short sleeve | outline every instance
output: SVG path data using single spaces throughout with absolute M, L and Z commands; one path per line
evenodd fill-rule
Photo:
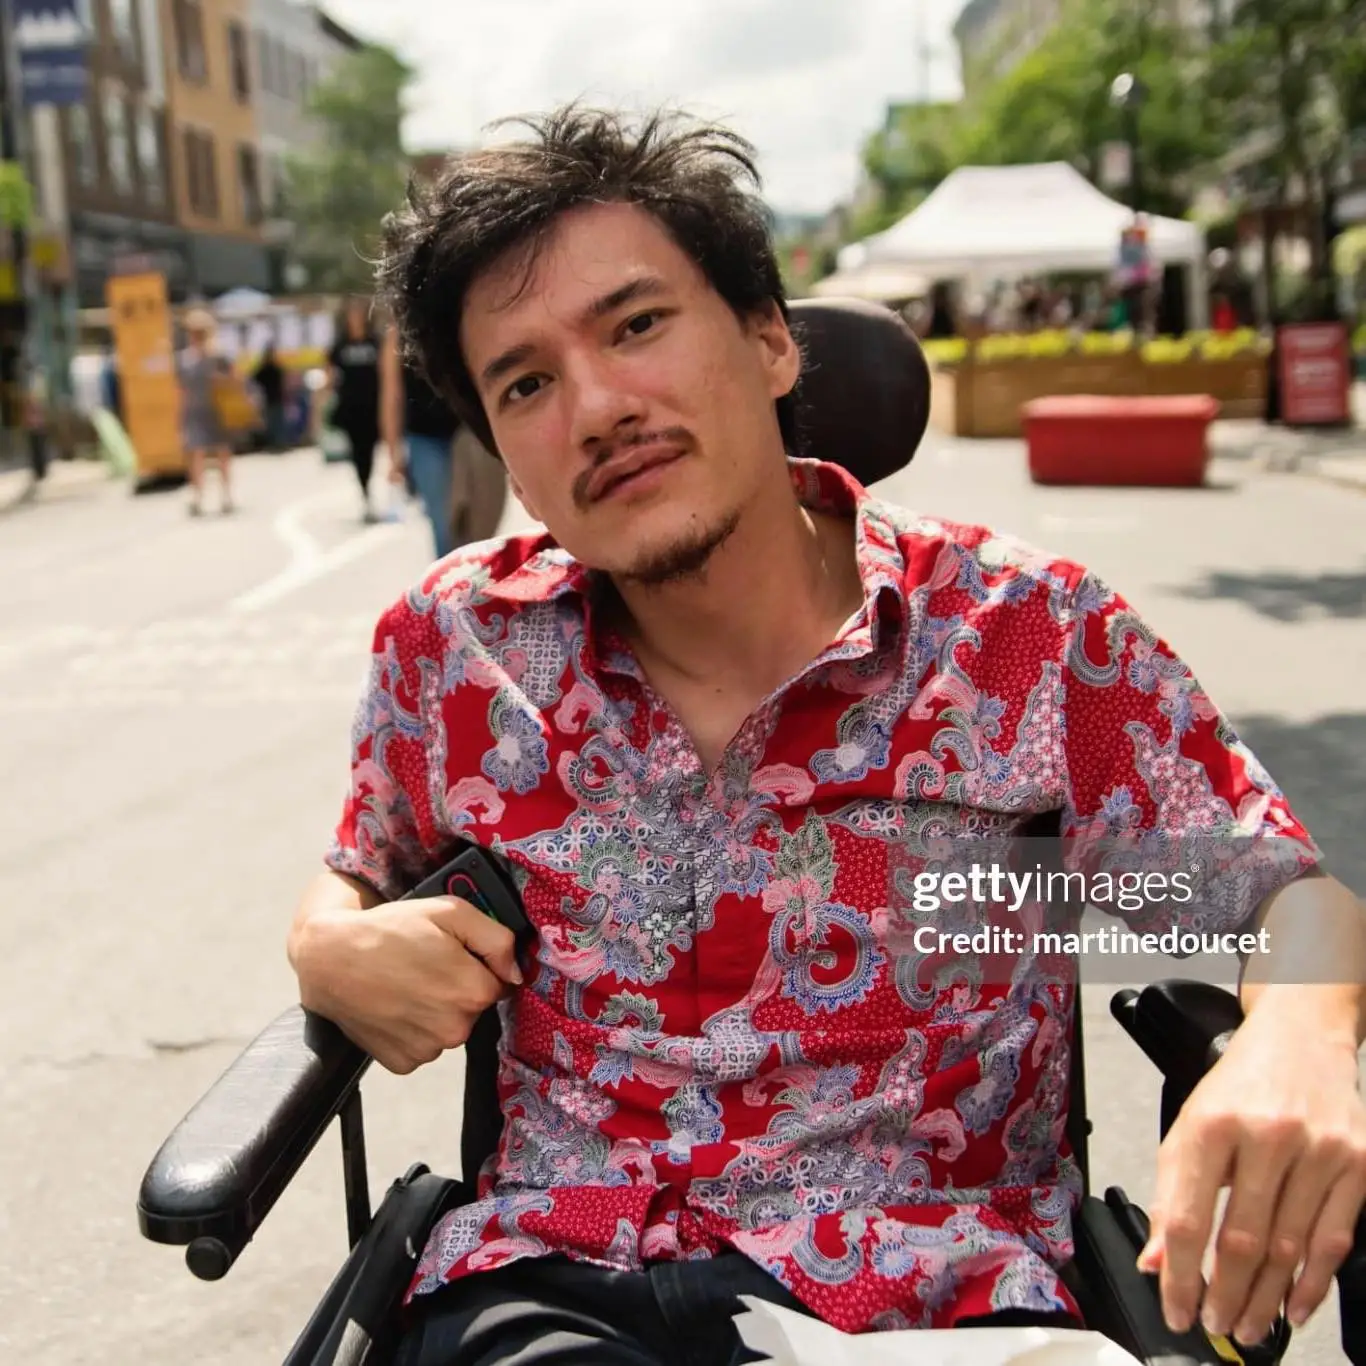
M 406 893 L 428 872 L 443 842 L 442 823 L 430 792 L 432 731 L 427 714 L 435 699 L 423 699 L 423 678 L 439 677 L 439 671 L 422 667 L 426 622 L 403 601 L 390 608 L 381 618 L 374 633 L 366 680 L 354 717 L 351 739 L 350 780 L 325 861 L 330 869 L 361 879 L 390 901 Z
M 1061 666 L 1066 787 L 1063 818 L 1064 860 L 1092 885 L 1103 875 L 1109 887 L 1127 876 L 1131 888 L 1143 887 L 1142 909 L 1129 909 L 1139 898 L 1120 898 L 1122 918 L 1140 932 L 1168 930 L 1223 933 L 1240 929 L 1266 898 L 1316 865 L 1322 856 L 1283 793 L 1183 661 L 1125 599 L 1091 574 L 1084 574 L 1070 597 Z

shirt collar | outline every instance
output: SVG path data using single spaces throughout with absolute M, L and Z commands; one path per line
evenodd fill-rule
M 906 621 L 906 561 L 898 540 L 896 523 L 889 506 L 869 492 L 851 473 L 835 463 L 810 459 L 788 459 L 790 477 L 801 503 L 811 511 L 854 517 L 856 558 L 864 592 L 864 620 L 870 630 L 872 647 L 877 651 L 890 643 L 897 627 Z M 557 544 L 547 532 L 532 540 L 527 557 L 509 573 L 485 585 L 484 596 L 517 605 L 550 602 L 573 594 L 586 604 L 594 589 L 596 575 Z

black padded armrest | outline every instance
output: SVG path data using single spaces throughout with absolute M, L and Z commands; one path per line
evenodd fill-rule
M 1153 1275 L 1139 1272 L 1135 1259 L 1148 1233 L 1147 1221 L 1120 1188 L 1110 1188 L 1103 1202 L 1090 1195 L 1083 1198 L 1074 1223 L 1076 1266 L 1079 1276 L 1074 1287 L 1087 1328 L 1101 1332 L 1148 1366 L 1220 1366 L 1222 1357 L 1198 1325 L 1185 1334 L 1176 1334 L 1165 1325 Z
M 189 1246 L 187 1261 L 199 1277 L 213 1280 L 225 1274 L 360 1081 L 371 1059 L 334 1025 L 295 1006 L 278 1017 L 234 1061 L 169 1136 L 146 1171 L 137 1203 L 142 1235 L 157 1243 Z
M 1140 992 L 1130 990 L 1117 993 L 1111 1003 L 1112 1013 L 1164 1075 L 1162 1102 L 1162 1133 L 1166 1133 L 1190 1093 L 1221 1056 L 1244 1017 L 1238 1000 L 1224 988 L 1196 981 L 1166 981 L 1151 985 Z M 1366 1366 L 1366 1211 L 1358 1220 L 1353 1248 L 1337 1272 L 1343 1350 L 1352 1366 Z
M 1117 993 L 1110 1005 L 1113 1014 L 1161 1073 L 1168 1085 L 1184 1099 L 1220 1058 L 1244 1017 L 1238 998 L 1224 988 L 1195 980 L 1172 980 L 1152 984 L 1140 992 L 1129 990 Z

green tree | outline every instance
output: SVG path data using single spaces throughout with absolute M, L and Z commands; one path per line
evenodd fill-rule
M 885 127 L 873 134 L 865 143 L 862 159 L 865 171 L 879 193 L 857 218 L 852 225 L 857 237 L 880 231 L 914 209 L 954 168 L 961 107 L 949 104 L 902 105 L 893 109 Z
M 408 165 L 401 138 L 404 94 L 415 73 L 390 48 L 369 44 L 342 61 L 313 91 L 309 111 L 320 133 L 313 147 L 287 162 L 287 210 L 295 226 L 292 255 L 308 272 L 310 289 L 327 292 L 368 291 L 372 281 L 372 260 L 381 219 L 401 202 L 406 186 Z
M 1202 38 L 1150 0 L 1074 0 L 1040 45 L 1002 79 L 988 86 L 970 113 L 953 153 L 959 164 L 1013 164 L 1057 160 L 1069 162 L 1094 181 L 1099 179 L 1104 145 L 1135 137 L 1141 170 L 1145 210 L 1181 216 L 1188 211 L 1201 169 L 1223 149 L 1224 128 L 1203 81 L 1204 59 Z M 1111 106 L 1112 81 L 1125 71 L 1136 75 L 1147 92 L 1131 131 L 1123 112 Z
M 1326 211 L 1337 168 L 1345 158 L 1352 133 L 1366 126 L 1366 4 L 1361 0 L 1236 0 L 1211 50 L 1209 86 L 1239 133 L 1232 152 L 1253 199 L 1263 207 L 1298 204 L 1309 210 L 1310 240 L 1313 251 L 1312 287 L 1300 306 L 1316 313 L 1332 302 L 1331 236 Z
M 1002 78 L 973 81 L 974 97 L 959 105 L 904 106 L 864 145 L 864 171 L 879 191 L 874 201 L 851 226 L 855 238 L 879 230 L 911 210 L 957 166 L 1066 161 L 1098 182 L 1105 144 L 1127 139 L 1125 115 L 1111 105 L 1110 87 L 1124 71 L 1137 75 L 1148 91 L 1136 127 L 1146 209 L 1179 216 L 1188 211 L 1202 168 L 1222 151 L 1226 137 L 1225 122 L 1210 105 L 1204 77 L 1206 48 L 1201 37 L 1151 0 L 1069 0 L 1059 20 L 1042 42 Z

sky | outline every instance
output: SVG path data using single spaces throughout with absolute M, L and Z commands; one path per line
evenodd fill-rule
M 417 71 L 405 129 L 407 146 L 422 149 L 470 145 L 493 119 L 546 110 L 571 97 L 635 109 L 663 103 L 726 123 L 756 145 L 766 200 L 779 212 L 816 215 L 849 195 L 857 182 L 859 150 L 866 136 L 881 124 L 887 102 L 921 98 L 950 99 L 959 94 L 957 52 L 949 30 L 964 0 L 323 0 L 326 11 L 358 35 L 394 46 Z

